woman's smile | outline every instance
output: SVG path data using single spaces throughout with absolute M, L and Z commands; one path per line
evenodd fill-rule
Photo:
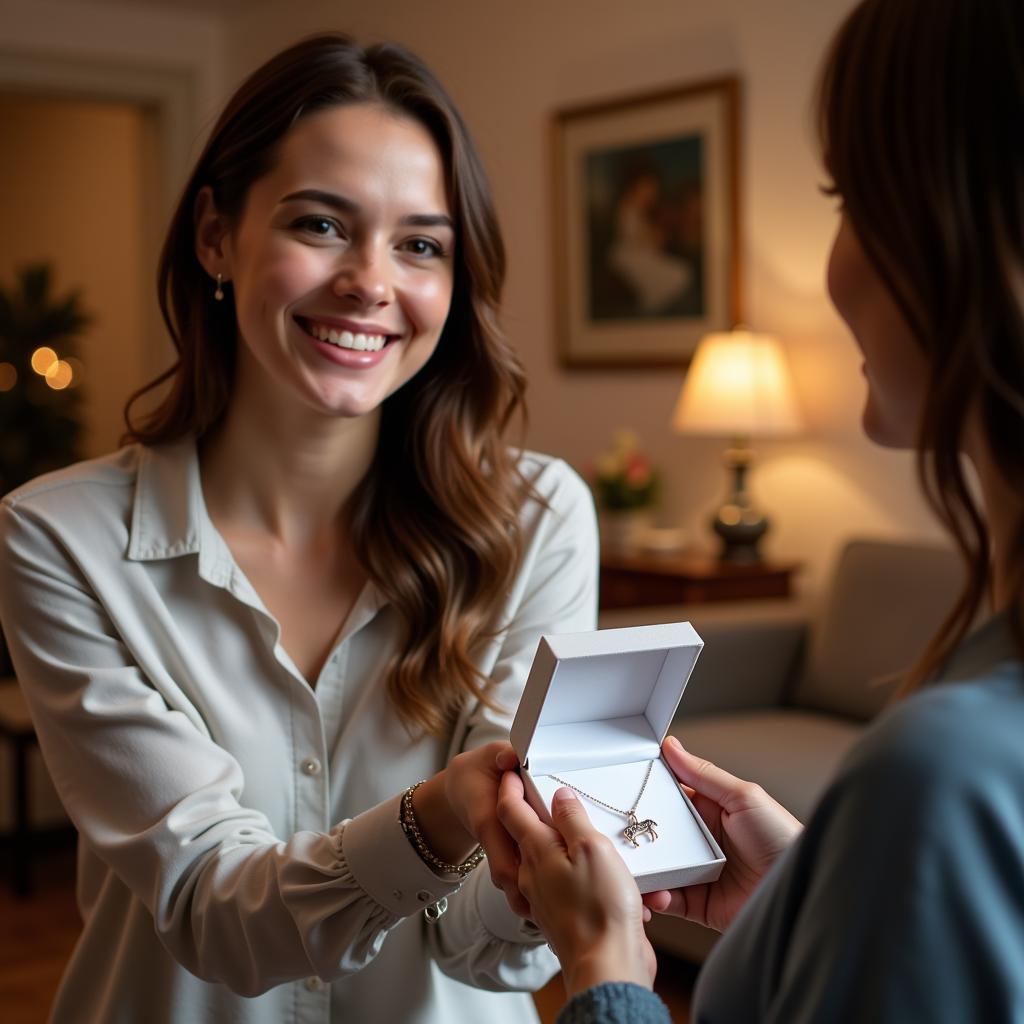
M 304 331 L 317 340 L 347 349 L 363 351 L 379 351 L 390 341 L 396 340 L 399 335 L 375 324 L 361 324 L 349 321 L 330 321 L 296 316 L 295 320 Z
M 368 324 L 334 318 L 294 316 L 295 323 L 308 339 L 310 344 L 328 361 L 337 366 L 353 369 L 370 369 L 379 365 L 384 359 L 396 354 L 389 350 L 400 343 L 402 335 L 388 330 L 377 324 Z

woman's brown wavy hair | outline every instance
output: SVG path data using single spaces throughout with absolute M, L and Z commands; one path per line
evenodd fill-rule
M 854 9 L 838 33 L 823 69 L 818 97 L 818 126 L 824 162 L 864 251 L 899 306 L 929 362 L 930 374 L 916 445 L 918 473 L 924 493 L 957 544 L 968 570 L 960 597 L 906 681 L 903 692 L 913 690 L 937 670 L 968 630 L 992 590 L 992 552 L 988 530 L 965 474 L 961 454 L 972 418 L 980 423 L 997 469 L 1018 499 L 1024 496 L 1024 4 L 1019 0 L 867 0 Z M 1018 647 L 1024 657 L 1024 524 L 1018 519 L 1009 551 L 999 552 L 1000 562 L 1014 567 L 1009 583 L 1009 618 Z
M 194 211 L 198 191 L 210 185 L 218 210 L 236 224 L 252 184 L 271 168 L 279 142 L 299 119 L 328 106 L 356 103 L 381 104 L 426 126 L 442 153 L 455 229 L 453 298 L 439 345 L 423 371 L 384 403 L 376 461 L 351 498 L 348 510 L 356 552 L 367 573 L 393 605 L 404 625 L 404 642 L 389 669 L 387 684 L 390 699 L 408 728 L 439 734 L 468 698 L 491 704 L 486 683 L 473 664 L 473 652 L 496 633 L 495 613 L 503 604 L 522 555 L 518 511 L 528 489 L 502 436 L 523 405 L 525 381 L 520 362 L 500 331 L 498 315 L 505 272 L 504 249 L 486 176 L 466 126 L 442 86 L 416 56 L 392 43 L 363 47 L 341 35 L 319 35 L 289 47 L 254 72 L 232 97 L 216 124 L 177 205 L 161 255 L 158 277 L 160 307 L 177 351 L 177 363 L 128 401 L 126 440 L 153 446 L 187 436 L 200 439 L 220 424 L 230 400 L 235 367 L 236 324 L 230 290 L 222 303 L 213 300 L 213 286 L 195 254 Z M 153 412 L 137 417 L 135 401 L 162 384 L 170 388 Z

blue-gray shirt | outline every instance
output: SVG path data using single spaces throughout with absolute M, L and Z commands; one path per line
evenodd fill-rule
M 893 707 L 873 724 L 845 762 L 816 809 L 803 836 L 777 863 L 714 949 L 699 976 L 692 1015 L 697 1024 L 905 1022 L 1024 1022 L 1024 670 L 1004 619 L 997 616 L 959 647 L 940 681 Z

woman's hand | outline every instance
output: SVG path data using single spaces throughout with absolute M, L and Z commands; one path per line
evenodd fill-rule
M 432 851 L 442 859 L 457 863 L 466 858 L 477 843 L 484 847 L 492 881 L 504 894 L 513 911 L 528 918 L 528 905 L 517 887 L 518 859 L 513 842 L 497 818 L 498 787 L 503 771 L 517 766 L 518 759 L 510 743 L 498 741 L 460 754 L 453 758 L 445 769 L 418 789 L 414 795 L 414 809 L 421 832 Z
M 567 992 L 571 996 L 603 981 L 629 981 L 651 988 L 656 968 L 654 953 L 641 924 L 645 914 L 636 883 L 611 841 L 591 825 L 584 808 L 571 791 L 564 787 L 555 792 L 552 807 L 553 828 L 544 824 L 525 800 L 522 781 L 514 772 L 507 772 L 501 782 L 498 809 L 499 818 L 518 846 L 520 858 L 518 885 L 529 904 L 528 913 L 547 937 L 561 963 Z
M 651 892 L 644 897 L 645 904 L 653 910 L 686 918 L 722 931 L 734 918 L 778 856 L 787 848 L 802 830 L 801 823 L 758 785 L 740 780 L 714 765 L 687 752 L 675 738 L 670 736 L 662 746 L 663 755 L 726 856 L 723 872 L 717 881 L 669 891 Z

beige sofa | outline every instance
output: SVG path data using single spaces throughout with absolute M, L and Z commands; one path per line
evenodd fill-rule
M 801 819 L 806 820 L 821 792 L 869 720 L 887 703 L 895 687 L 895 674 L 913 662 L 952 605 L 963 578 L 959 557 L 943 547 L 856 539 L 843 547 L 820 607 L 807 607 L 794 602 L 765 602 L 617 610 L 601 614 L 600 625 L 605 627 L 689 619 L 706 643 L 670 729 L 688 749 L 749 780 L 756 781 Z M 713 943 L 716 933 L 677 919 L 656 917 L 649 930 L 657 946 L 699 962 Z

